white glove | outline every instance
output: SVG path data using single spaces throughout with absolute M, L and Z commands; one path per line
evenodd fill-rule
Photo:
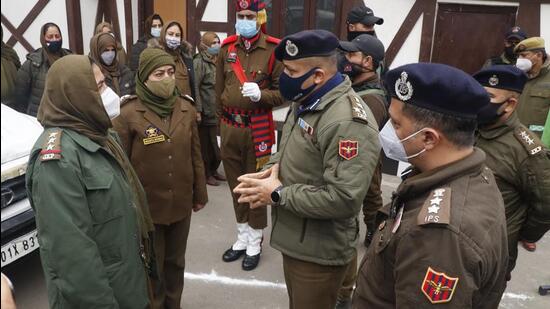
M 248 97 L 254 102 L 258 102 L 261 98 L 261 91 L 258 85 L 258 84 L 251 82 L 245 82 L 243 85 L 242 90 L 242 94 L 244 97 Z

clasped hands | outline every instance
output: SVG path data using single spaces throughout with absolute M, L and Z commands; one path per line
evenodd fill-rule
M 274 166 L 264 171 L 242 175 L 237 180 L 241 183 L 232 191 L 236 194 L 239 194 L 238 203 L 249 203 L 251 209 L 253 209 L 266 206 L 272 203 L 271 197 L 271 193 L 282 184 L 278 177 L 279 169 L 279 164 L 275 164 Z

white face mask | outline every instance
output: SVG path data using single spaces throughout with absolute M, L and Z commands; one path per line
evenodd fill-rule
M 110 66 L 113 62 L 116 56 L 116 52 L 114 51 L 106 51 L 101 54 L 102 61 L 108 66 Z
M 415 136 L 419 133 L 424 130 L 424 128 L 412 134 L 405 138 L 400 140 L 396 133 L 391 121 L 388 120 L 384 127 L 382 129 L 379 134 L 379 139 L 385 154 L 388 158 L 399 161 L 406 162 L 410 159 L 418 156 L 427 150 L 424 149 L 417 153 L 413 155 L 407 156 L 403 143 Z
M 119 97 L 111 88 L 107 87 L 103 92 L 101 95 L 102 102 L 106 111 L 108 115 L 111 120 L 115 118 L 120 115 L 120 99 Z
M 525 58 L 518 58 L 516 61 L 516 67 L 526 73 L 530 71 L 532 67 L 532 63 L 529 59 Z

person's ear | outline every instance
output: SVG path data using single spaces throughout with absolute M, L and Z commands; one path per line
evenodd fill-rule
M 424 147 L 426 150 L 430 150 L 436 147 L 439 143 L 441 139 L 440 133 L 435 130 L 430 128 L 425 128 L 423 134 L 423 139 Z
M 371 69 L 372 70 L 374 66 L 373 64 L 373 60 L 372 56 L 368 55 L 369 56 L 364 56 L 363 59 L 362 64 L 363 68 L 367 69 Z
M 318 69 L 317 69 L 313 75 L 314 77 L 314 82 L 315 84 L 319 84 L 323 82 L 325 80 L 326 74 L 325 70 L 320 68 Z
M 518 104 L 519 103 L 517 98 L 511 97 L 507 102 L 502 112 L 504 113 L 508 113 L 513 112 L 516 108 Z

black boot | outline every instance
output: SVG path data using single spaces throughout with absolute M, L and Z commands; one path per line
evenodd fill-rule
M 225 251 L 222 257 L 223 261 L 226 262 L 230 262 L 235 261 L 241 257 L 242 255 L 246 253 L 246 249 L 240 250 L 234 250 L 231 248 L 229 248 L 229 249 Z
M 246 271 L 249 271 L 254 269 L 258 266 L 260 259 L 261 252 L 256 255 L 250 256 L 249 255 L 245 255 L 245 257 L 243 260 L 242 265 L 242 269 Z

